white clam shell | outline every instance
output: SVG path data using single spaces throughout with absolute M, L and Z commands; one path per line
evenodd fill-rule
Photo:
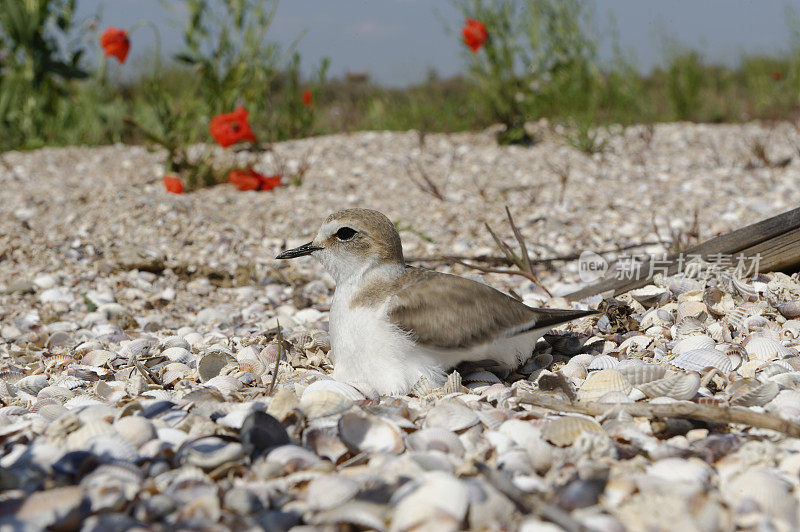
M 616 367 L 619 363 L 618 359 L 609 355 L 600 354 L 594 357 L 590 363 L 587 369 L 590 370 L 595 370 L 612 369 Z
M 433 407 L 428 413 L 425 420 L 425 427 L 440 427 L 453 432 L 459 431 L 475 425 L 479 423 L 479 418 L 475 412 L 460 401 L 455 399 L 442 401 Z
M 716 346 L 716 342 L 711 337 L 703 335 L 693 335 L 682 339 L 675 344 L 672 349 L 672 353 L 679 355 L 689 351 L 701 349 L 712 349 Z
M 314 419 L 341 413 L 353 406 L 353 400 L 337 391 L 321 388 L 309 390 L 308 389 L 304 392 L 300 400 L 299 405 L 300 410 L 310 419 Z
M 226 353 L 219 351 L 213 351 L 202 356 L 197 362 L 197 370 L 201 381 L 206 382 L 220 375 L 220 371 L 229 363 L 234 363 L 235 359 Z
M 668 377 L 640 384 L 636 387 L 646 395 L 651 398 L 660 397 L 667 397 L 679 400 L 690 400 L 696 395 L 700 387 L 700 376 L 696 373 L 678 373 Z
M 631 390 L 632 386 L 620 372 L 614 369 L 603 369 L 590 374 L 580 388 L 577 395 L 579 401 L 592 401 L 596 400 L 610 392 L 619 392 L 626 394 Z
M 464 446 L 458 436 L 454 433 L 445 429 L 434 427 L 425 428 L 410 434 L 406 438 L 406 447 L 412 451 L 427 451 L 434 450 L 460 457 L 464 454 Z
M 555 445 L 562 447 L 571 445 L 578 437 L 584 431 L 602 434 L 607 434 L 595 420 L 589 418 L 577 416 L 565 416 L 552 418 L 542 430 L 541 437 L 545 440 Z
M 403 451 L 404 445 L 399 429 L 385 420 L 376 416 L 359 414 L 361 413 L 352 412 L 343 415 L 339 420 L 338 427 L 340 438 L 349 447 L 364 452 L 385 453 L 399 453 Z
M 762 336 L 752 336 L 745 339 L 742 344 L 745 349 L 750 360 L 762 360 L 769 361 L 778 358 L 782 358 L 786 356 L 792 356 L 795 354 L 778 341 Z
M 780 386 L 774 381 L 770 381 L 763 383 L 756 381 L 752 381 L 747 385 L 740 384 L 735 390 L 731 390 L 735 385 L 744 382 L 744 380 L 733 383 L 728 389 L 732 394 L 731 399 L 731 403 L 735 405 L 750 406 L 762 406 L 773 400 L 778 394 L 780 390 Z
M 331 379 L 320 379 L 313 382 L 303 391 L 303 395 L 301 398 L 307 394 L 315 391 L 324 390 L 340 394 L 354 402 L 366 400 L 366 396 L 357 389 L 349 384 Z
M 672 359 L 671 364 L 676 367 L 688 371 L 704 372 L 708 368 L 715 368 L 726 375 L 732 371 L 733 364 L 730 358 L 724 353 L 718 350 L 711 348 L 689 350 Z
M 639 363 L 641 364 L 631 364 L 623 366 L 621 365 L 617 369 L 633 386 L 637 386 L 641 384 L 662 378 L 666 372 L 666 368 L 655 364 Z

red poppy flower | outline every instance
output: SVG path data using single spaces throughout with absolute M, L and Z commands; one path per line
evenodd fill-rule
M 127 31 L 113 27 L 109 27 L 103 34 L 100 39 L 100 43 L 104 51 L 106 56 L 113 56 L 117 58 L 120 63 L 124 63 L 128 54 L 130 47 L 130 43 Z
M 309 90 L 305 90 L 302 96 L 302 100 L 303 104 L 309 107 L 313 106 L 313 95 L 311 91 Z
M 783 78 L 783 75 L 781 71 L 775 71 L 771 73 L 772 80 L 779 81 Z
M 251 190 L 271 190 L 281 184 L 281 175 L 265 176 L 256 172 L 251 168 L 231 171 L 228 175 L 228 180 L 240 190 L 244 191 Z
M 209 132 L 218 144 L 223 147 L 227 147 L 241 141 L 249 141 L 256 144 L 257 140 L 253 133 L 247 120 L 248 114 L 246 110 L 240 106 L 234 112 L 219 114 L 211 119 L 209 125 Z
M 164 185 L 167 191 L 172 193 L 179 194 L 184 193 L 184 188 L 182 182 L 179 178 L 174 175 L 166 175 L 163 180 Z
M 470 47 L 473 53 L 477 52 L 484 44 L 488 37 L 488 34 L 485 25 L 481 22 L 467 17 L 465 26 L 462 28 L 462 32 L 465 44 Z

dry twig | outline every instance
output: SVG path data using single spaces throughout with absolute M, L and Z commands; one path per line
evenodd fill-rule
M 743 407 L 722 407 L 685 402 L 665 404 L 631 403 L 609 404 L 588 402 L 584 403 L 572 403 L 541 394 L 523 393 L 519 402 L 561 412 L 571 412 L 595 416 L 623 412 L 635 417 L 658 418 L 675 418 L 692 419 L 712 423 L 742 424 L 752 427 L 773 430 L 795 438 L 800 437 L 800 424 L 795 423 L 770 414 L 757 412 Z
M 507 205 L 505 208 L 508 220 L 521 251 L 521 255 L 519 255 L 495 233 L 491 227 L 486 222 L 484 225 L 505 257 L 507 262 L 516 266 L 519 270 L 488 268 L 464 262 L 458 259 L 451 259 L 455 262 L 476 270 L 486 273 L 495 273 L 509 275 L 516 275 L 524 277 L 538 286 L 551 298 L 552 295 L 542 284 L 538 279 L 528 252 L 527 247 L 520 231 L 515 223 Z
M 280 361 L 282 356 L 283 344 L 283 339 L 281 327 L 279 321 L 277 321 L 277 332 L 278 352 L 274 368 L 273 367 L 272 378 L 267 396 L 272 396 L 276 385 Z

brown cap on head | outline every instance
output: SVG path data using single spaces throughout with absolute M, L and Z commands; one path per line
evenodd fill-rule
M 340 210 L 332 214 L 324 222 L 323 227 L 330 226 L 349 227 L 361 234 L 365 238 L 358 244 L 359 250 L 387 261 L 404 263 L 401 240 L 396 228 L 389 218 L 379 211 L 359 208 Z M 335 229 L 331 231 L 331 236 L 336 233 Z

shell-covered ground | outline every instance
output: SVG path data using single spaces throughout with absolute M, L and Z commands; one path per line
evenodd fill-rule
M 708 279 L 655 278 L 650 286 L 608 302 L 596 298 L 579 303 L 607 311 L 599 317 L 582 320 L 538 345 L 533 357 L 517 371 L 496 374 L 477 368 L 459 368 L 441 389 L 420 381 L 408 396 L 381 397 L 364 384 L 353 386 L 331 380 L 327 323 L 333 284 L 314 260 L 274 261 L 279 250 L 308 241 L 330 211 L 357 206 L 381 210 L 398 224 L 407 258 L 416 264 L 479 278 L 536 306 L 568 306 L 562 297 L 549 298 L 525 277 L 479 273 L 438 260 L 444 256 L 500 256 L 484 222 L 510 244 L 514 241 L 503 206 L 508 206 L 533 256 L 540 259 L 631 248 L 633 252 L 657 252 L 694 243 L 795 207 L 800 201 L 800 131 L 790 125 L 668 125 L 611 130 L 603 152 L 589 156 L 573 150 L 558 130 L 538 125 L 541 142 L 531 147 L 498 147 L 489 134 L 426 135 L 381 132 L 321 137 L 279 144 L 255 166 L 264 173 L 303 173 L 303 183 L 266 192 L 240 192 L 226 185 L 181 195 L 167 194 L 160 181 L 164 154 L 139 147 L 55 148 L 2 154 L 0 162 L 0 452 L 0 526 L 22 530 L 233 529 L 519 530 L 792 530 L 800 526 L 800 442 L 777 431 L 745 425 L 672 418 L 631 417 L 612 404 L 700 404 L 800 422 L 800 280 L 795 276 L 764 272 L 740 278 L 723 273 Z M 542 284 L 557 296 L 580 286 L 575 261 L 544 262 L 538 273 Z M 529 395 L 610 406 L 603 416 L 570 415 L 527 404 Z M 423 190 L 426 178 L 435 184 L 443 200 Z

